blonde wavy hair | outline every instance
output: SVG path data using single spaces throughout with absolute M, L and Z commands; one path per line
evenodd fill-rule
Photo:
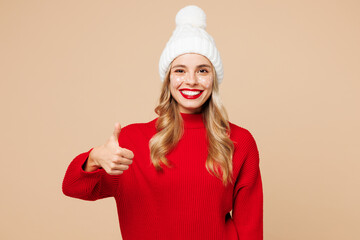
M 233 181 L 232 177 L 233 171 L 232 159 L 234 150 L 234 145 L 230 137 L 230 127 L 228 121 L 228 116 L 220 98 L 219 91 L 219 87 L 213 65 L 212 70 L 214 78 L 212 92 L 208 100 L 203 105 L 201 109 L 206 129 L 207 133 L 208 147 L 208 154 L 205 166 L 208 172 L 220 179 L 225 186 Z M 183 121 L 176 101 L 172 96 L 170 90 L 170 74 L 171 64 L 165 76 L 162 87 L 158 106 L 154 110 L 159 116 L 156 125 L 157 132 L 150 140 L 149 144 L 151 161 L 155 168 L 160 171 L 162 170 L 161 163 L 168 167 L 172 167 L 166 156 L 177 144 L 183 135 Z

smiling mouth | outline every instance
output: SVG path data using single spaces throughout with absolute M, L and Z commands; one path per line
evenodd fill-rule
M 193 96 L 198 94 L 202 92 L 200 91 L 193 91 L 185 90 L 181 90 L 182 93 L 186 95 Z
M 199 97 L 202 93 L 204 91 L 195 90 L 197 91 L 184 90 L 180 90 L 180 92 L 184 98 L 189 99 L 195 99 Z

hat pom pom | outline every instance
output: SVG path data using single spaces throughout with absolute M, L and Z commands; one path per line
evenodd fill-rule
M 195 27 L 199 27 L 205 29 L 206 27 L 206 15 L 204 11 L 199 7 L 194 5 L 189 5 L 179 10 L 179 11 L 176 16 L 176 25 L 179 26 L 187 24 L 189 24 Z

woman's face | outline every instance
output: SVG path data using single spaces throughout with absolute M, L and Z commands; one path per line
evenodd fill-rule
M 199 54 L 192 53 L 188 53 L 179 56 L 172 61 L 170 72 L 170 91 L 173 97 L 177 102 L 181 113 L 198 113 L 201 111 L 201 107 L 211 95 L 213 84 L 213 79 L 214 79 L 211 62 L 205 57 Z

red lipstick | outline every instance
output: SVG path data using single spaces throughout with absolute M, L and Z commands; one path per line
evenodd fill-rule
M 186 88 L 182 89 L 179 90 L 183 97 L 187 99 L 196 99 L 201 96 L 201 95 L 203 91 L 204 90 L 192 89 L 184 89 Z M 183 91 L 187 91 L 196 92 L 201 91 L 198 94 L 194 95 L 187 95 L 182 92 Z

